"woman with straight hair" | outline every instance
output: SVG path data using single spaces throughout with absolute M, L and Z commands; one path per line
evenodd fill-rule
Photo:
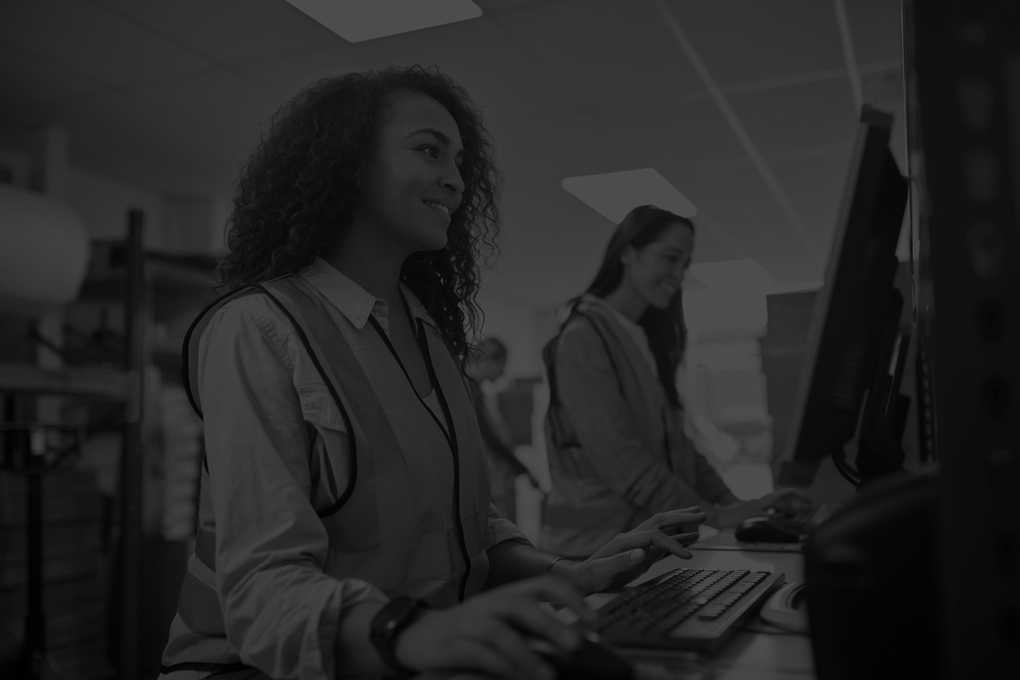
M 675 380 L 686 342 L 681 287 L 694 247 L 694 223 L 689 219 L 648 204 L 632 209 L 612 234 L 599 270 L 584 294 L 567 302 L 567 318 L 557 336 L 545 346 L 544 357 L 552 394 L 544 425 L 552 486 L 543 506 L 540 548 L 579 559 L 591 555 L 617 533 L 630 531 L 666 508 L 697 506 L 707 515 L 706 523 L 719 528 L 735 526 L 777 504 L 784 506 L 800 496 L 788 490 L 743 503 L 735 496 L 684 434 L 682 407 Z
M 227 238 L 229 251 L 216 270 L 221 289 L 229 291 L 200 314 L 185 339 L 185 381 L 194 407 L 205 420 L 197 537 L 163 655 L 165 680 L 299 678 L 308 680 L 468 670 L 499 677 L 551 678 L 554 670 L 534 653 L 528 639 L 537 638 L 564 652 L 577 648 L 582 638 L 539 606 L 543 601 L 572 608 L 591 622 L 583 595 L 633 580 L 666 551 L 685 559 L 692 533 L 671 538 L 663 531 L 704 521 L 696 510 L 662 513 L 634 531 L 609 541 L 590 559 L 574 562 L 537 549 L 491 506 L 487 460 L 463 369 L 478 327 L 478 262 L 497 234 L 499 174 L 481 116 L 461 86 L 433 69 L 393 67 L 324 78 L 300 92 L 277 112 L 239 175 Z

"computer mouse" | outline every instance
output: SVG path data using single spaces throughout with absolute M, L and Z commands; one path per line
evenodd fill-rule
M 634 667 L 632 663 L 603 644 L 596 633 L 587 633 L 582 635 L 582 644 L 571 653 L 565 654 L 544 640 L 534 639 L 529 640 L 529 647 L 556 669 L 558 680 L 632 680 L 634 676 Z
M 747 520 L 735 530 L 734 536 L 738 541 L 747 542 L 774 543 L 791 543 L 801 541 L 801 536 L 799 532 L 772 519 L 761 517 Z

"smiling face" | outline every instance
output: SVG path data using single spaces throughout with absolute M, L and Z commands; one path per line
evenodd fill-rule
M 638 249 L 627 247 L 621 257 L 624 267 L 624 280 L 629 289 L 640 298 L 643 303 L 659 309 L 667 308 L 675 295 L 680 292 L 685 273 L 691 261 L 694 240 L 692 228 L 684 224 L 676 224 L 668 227 L 653 241 Z
M 406 254 L 442 249 L 446 245 L 451 216 L 461 204 L 464 185 L 459 170 L 463 149 L 458 126 L 449 111 L 432 98 L 417 92 L 403 92 L 394 95 L 379 130 L 375 155 L 370 164 L 361 174 L 361 189 L 358 214 L 377 231 L 375 235 Z

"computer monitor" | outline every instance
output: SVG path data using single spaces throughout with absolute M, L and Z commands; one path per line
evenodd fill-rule
M 901 443 L 907 400 L 898 394 L 909 337 L 897 334 L 904 298 L 893 284 L 898 263 L 895 255 L 909 190 L 889 147 L 893 115 L 863 106 L 845 190 L 822 287 L 817 296 L 791 426 L 791 434 L 782 453 L 777 484 L 781 486 L 809 487 L 821 462 L 831 457 L 838 470 L 856 486 L 901 468 L 904 458 Z M 845 458 L 844 448 L 857 435 L 858 451 L 854 465 Z

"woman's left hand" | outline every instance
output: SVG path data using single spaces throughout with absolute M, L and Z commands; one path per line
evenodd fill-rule
M 632 581 L 649 569 L 653 563 L 670 554 L 688 560 L 693 556 L 684 546 L 696 542 L 699 536 L 697 525 L 705 522 L 706 516 L 697 506 L 657 514 L 629 532 L 620 534 L 609 541 L 585 562 L 573 565 L 573 580 L 585 595 L 615 587 L 620 587 Z

